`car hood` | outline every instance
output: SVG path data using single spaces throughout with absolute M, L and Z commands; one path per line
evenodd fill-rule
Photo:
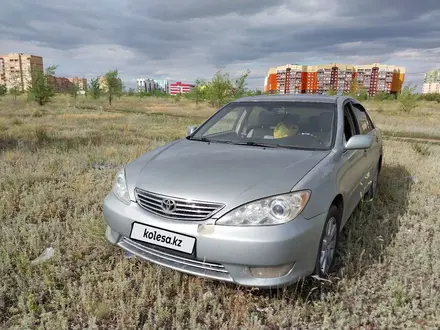
M 126 167 L 127 184 L 133 201 L 135 187 L 155 193 L 188 199 L 222 203 L 226 205 L 222 212 L 252 200 L 290 191 L 300 179 L 323 159 L 331 151 L 311 151 L 276 148 L 264 148 L 253 146 L 244 146 L 196 141 L 182 139 L 147 153 L 135 160 Z

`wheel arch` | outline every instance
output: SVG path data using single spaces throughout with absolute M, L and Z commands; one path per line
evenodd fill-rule
M 340 214 L 340 219 L 338 220 L 342 223 L 339 224 L 342 225 L 344 213 L 344 201 L 343 197 L 341 193 L 339 193 L 333 200 L 330 205 L 335 205 L 337 208 Z
M 383 156 L 384 155 L 380 154 L 378 168 L 379 173 L 381 172 L 383 163 Z

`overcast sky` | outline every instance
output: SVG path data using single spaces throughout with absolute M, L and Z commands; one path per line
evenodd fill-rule
M 221 69 L 235 77 L 248 68 L 251 72 L 247 87 L 262 89 L 268 68 L 289 63 L 314 64 L 335 62 L 361 64 L 376 62 L 405 66 L 407 71 L 406 82 L 422 85 L 424 71 L 440 65 L 440 0 L 257 0 L 130 0 L 44 0 L 37 4 L 32 0 L 1 0 L 0 19 L 0 53 L 20 52 L 43 56 L 44 67 L 57 63 L 57 76 L 83 76 L 89 79 L 116 68 L 127 87 L 134 87 L 136 77 L 159 78 L 192 82 L 197 78 L 210 79 L 217 70 Z

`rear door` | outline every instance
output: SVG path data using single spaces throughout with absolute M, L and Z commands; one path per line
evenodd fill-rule
M 363 150 L 366 155 L 367 168 L 364 181 L 364 189 L 366 193 L 371 183 L 373 171 L 375 167 L 379 162 L 380 150 L 380 137 L 379 132 L 368 115 L 365 108 L 359 103 L 355 102 L 351 102 L 351 106 L 357 122 L 359 127 L 359 134 L 372 136 L 373 143 L 370 149 Z

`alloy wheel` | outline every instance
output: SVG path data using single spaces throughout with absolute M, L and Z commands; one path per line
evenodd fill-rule
M 376 194 L 378 181 L 378 168 L 376 168 L 375 171 L 373 178 L 372 185 L 372 195 L 374 196 Z
M 337 236 L 337 221 L 335 217 L 331 217 L 328 221 L 326 226 L 325 233 L 323 236 L 321 247 L 320 255 L 319 264 L 320 269 L 323 274 L 328 274 L 330 268 L 332 264 L 335 253 L 336 248 Z
M 372 201 L 374 198 L 377 192 L 379 169 L 377 165 L 376 167 L 372 178 L 372 182 L 370 187 L 366 195 L 366 201 Z

